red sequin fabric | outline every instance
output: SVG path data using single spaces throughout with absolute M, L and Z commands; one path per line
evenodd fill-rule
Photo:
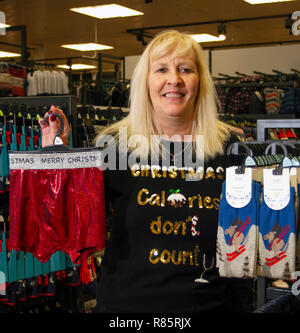
M 47 262 L 51 255 L 59 250 L 68 254 L 74 264 L 79 264 L 86 258 L 96 251 L 104 248 L 106 237 L 105 202 L 103 174 L 102 170 L 96 167 L 88 167 L 90 168 L 58 169 L 14 169 L 10 171 L 10 242 L 13 249 L 30 252 L 38 259 L 43 262 Z

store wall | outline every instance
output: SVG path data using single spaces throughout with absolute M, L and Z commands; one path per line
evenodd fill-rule
M 253 71 L 256 71 L 273 74 L 272 69 L 287 73 L 291 73 L 290 69 L 292 68 L 300 70 L 300 47 L 299 43 L 294 45 L 290 45 L 274 46 L 238 49 L 218 50 L 212 52 L 212 72 L 213 76 L 218 76 L 218 73 L 222 73 L 234 76 L 236 71 L 247 74 L 253 74 Z
M 258 71 L 266 73 L 273 74 L 272 69 L 287 73 L 291 73 L 290 69 L 293 68 L 300 70 L 300 47 L 299 43 L 294 45 L 271 46 L 265 47 L 259 47 L 235 49 L 217 50 L 212 51 L 212 72 L 213 76 L 218 76 L 218 72 L 229 75 L 235 75 L 236 71 L 247 74 L 253 74 L 253 71 Z M 130 79 L 140 56 L 129 56 L 125 58 L 125 70 L 126 79 Z M 209 58 L 209 52 L 205 50 L 204 52 L 207 63 Z

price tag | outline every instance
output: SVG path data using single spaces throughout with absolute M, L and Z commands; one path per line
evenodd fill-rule
M 274 210 L 280 210 L 284 208 L 288 205 L 290 198 L 290 172 L 288 168 L 282 170 L 282 175 L 273 175 L 273 169 L 263 169 L 264 183 L 264 200 L 268 207 Z
M 238 168 L 234 166 L 226 169 L 226 199 L 229 205 L 235 208 L 241 208 L 246 206 L 250 202 L 252 194 L 252 168 L 245 168 L 245 174 L 238 174 L 234 171 Z
M 56 145 L 60 145 L 64 143 L 63 142 L 61 138 L 60 137 L 56 137 L 54 141 L 55 146 Z

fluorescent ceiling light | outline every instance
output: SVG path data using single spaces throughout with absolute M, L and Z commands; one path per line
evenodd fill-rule
M 71 8 L 70 10 L 75 12 L 87 15 L 101 19 L 113 18 L 118 17 L 126 17 L 131 16 L 144 15 L 144 13 L 116 4 L 111 4 L 107 5 L 103 5 L 84 7 L 75 8 Z
M 191 35 L 194 40 L 199 43 L 206 42 L 211 42 L 222 41 L 226 39 L 226 37 L 225 35 L 221 35 L 218 37 L 210 34 L 202 33 L 204 34 L 199 34 Z
M 295 1 L 293 0 L 243 0 L 246 2 L 253 5 L 258 4 L 265 4 L 269 3 L 282 2 Z
M 79 44 L 69 44 L 61 45 L 62 47 L 82 51 L 89 51 L 102 50 L 113 49 L 113 47 L 111 46 L 101 44 L 93 43 L 83 43 Z
M 20 57 L 21 55 L 22 54 L 14 53 L 10 52 L 0 51 L 0 58 L 13 57 Z
M 72 64 L 71 69 L 73 70 L 88 69 L 92 69 L 96 68 L 96 66 L 83 64 Z M 69 69 L 69 66 L 67 65 L 57 65 L 58 68 Z

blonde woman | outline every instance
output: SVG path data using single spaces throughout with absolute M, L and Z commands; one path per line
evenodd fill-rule
M 223 123 L 217 120 L 217 98 L 213 82 L 207 67 L 201 47 L 189 35 L 174 31 L 166 31 L 156 36 L 147 46 L 136 67 L 131 80 L 130 101 L 130 113 L 128 117 L 110 127 L 102 134 L 111 134 L 119 141 L 119 127 L 127 128 L 128 137 L 135 135 L 141 135 L 148 139 L 148 145 L 141 148 L 143 154 L 147 155 L 150 149 L 160 151 L 160 143 L 156 135 L 180 136 L 183 140 L 185 135 L 191 135 L 194 140 L 198 134 L 205 137 L 204 153 L 206 158 L 213 158 L 219 153 L 223 153 L 224 143 L 229 135 L 229 127 Z M 161 91 L 155 92 L 162 95 L 159 100 L 155 100 L 154 83 L 163 85 L 167 74 L 174 74 L 168 69 L 157 69 L 161 62 L 165 61 L 171 65 L 172 58 L 177 58 L 177 62 L 183 60 L 181 64 L 177 63 L 173 65 L 180 65 L 177 70 L 178 76 L 173 78 L 175 82 L 168 82 L 168 87 L 161 87 Z M 164 96 L 164 93 L 169 91 L 170 84 L 175 92 L 186 89 L 191 77 L 195 80 L 193 88 L 193 100 L 187 101 L 189 94 L 177 98 Z M 156 102 L 170 106 L 170 110 L 176 106 L 176 110 L 170 112 L 164 116 L 156 108 Z
M 224 179 L 225 161 L 224 151 L 230 140 L 231 132 L 229 127 L 217 119 L 217 99 L 213 82 L 206 65 L 201 47 L 189 35 L 175 31 L 166 31 L 159 34 L 148 44 L 137 65 L 131 81 L 130 112 L 128 117 L 108 128 L 97 137 L 96 144 L 102 147 L 106 158 L 117 162 L 106 164 L 105 177 L 106 197 L 110 201 L 113 213 L 110 227 L 111 231 L 101 266 L 101 275 L 98 293 L 98 311 L 103 312 L 173 312 L 182 313 L 210 311 L 229 311 L 230 305 L 228 281 L 220 278 L 215 263 L 219 200 Z M 49 126 L 57 129 L 57 121 L 53 118 Z M 118 155 L 110 159 L 113 152 Z

